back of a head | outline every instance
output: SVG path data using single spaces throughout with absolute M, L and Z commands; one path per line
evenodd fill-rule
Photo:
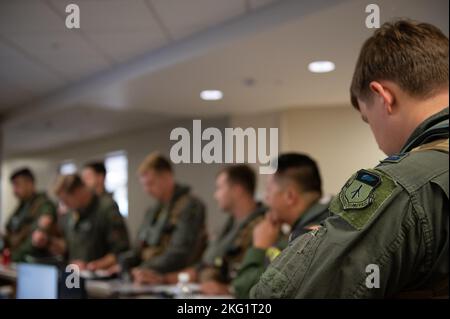
M 277 160 L 277 171 L 274 176 L 281 179 L 287 179 L 295 183 L 300 190 L 304 192 L 315 192 L 322 195 L 322 183 L 319 169 L 315 161 L 307 155 L 298 153 L 286 153 L 279 156 Z
M 143 160 L 138 169 L 138 174 L 141 175 L 145 173 L 150 170 L 153 170 L 159 173 L 164 172 L 174 173 L 173 172 L 172 166 L 171 164 L 167 158 L 162 155 L 158 152 L 153 152 L 150 154 Z
M 256 187 L 256 176 L 255 172 L 249 165 L 243 164 L 238 164 L 234 165 L 227 166 L 218 173 L 225 173 L 227 177 L 228 182 L 232 184 L 237 184 L 241 186 L 246 192 L 249 196 L 253 197 L 255 193 Z
M 78 174 L 71 174 L 69 175 L 65 175 L 59 176 L 55 184 L 54 191 L 55 194 L 59 196 L 62 193 L 69 194 L 73 194 L 76 190 L 85 186 L 82 180 Z
M 437 27 L 427 23 L 422 23 L 410 20 L 400 20 L 383 24 L 370 38 L 366 40 L 361 50 L 355 69 L 350 89 L 351 101 L 354 107 L 359 109 L 358 100 L 369 101 L 371 96 L 369 84 L 373 81 L 389 80 L 395 83 L 406 93 L 410 96 L 417 99 L 427 99 L 444 90 L 448 91 L 449 63 L 449 40 Z
M 22 168 L 13 172 L 10 177 L 10 181 L 12 182 L 16 179 L 20 177 L 21 177 L 30 181 L 33 183 L 35 182 L 35 178 L 33 173 L 32 172 L 29 168 Z
M 101 175 L 105 177 L 106 175 L 106 168 L 103 161 L 94 161 L 94 162 L 90 162 L 84 165 L 84 168 L 93 170 L 95 173 Z

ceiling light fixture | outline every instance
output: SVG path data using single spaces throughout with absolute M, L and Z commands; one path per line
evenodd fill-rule
M 201 100 L 202 99 L 206 101 L 212 101 L 221 100 L 223 97 L 223 92 L 219 90 L 205 90 L 200 93 Z
M 333 62 L 329 61 L 313 61 L 315 62 L 311 62 L 308 66 L 309 71 L 315 73 L 324 73 L 333 71 L 335 69 L 335 65 Z

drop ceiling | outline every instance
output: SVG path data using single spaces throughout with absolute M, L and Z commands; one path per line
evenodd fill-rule
M 246 0 L 42 0 L 0 1 L 0 113 L 3 117 L 4 145 L 11 153 L 28 151 L 36 144 L 54 147 L 75 139 L 87 139 L 128 130 L 134 126 L 149 126 L 180 117 L 217 116 L 275 111 L 296 107 L 344 106 L 348 104 L 348 87 L 355 61 L 361 44 L 373 31 L 364 27 L 366 1 L 361 0 L 321 1 L 276 0 L 268 1 Z M 377 2 L 381 9 L 381 20 L 385 21 L 397 17 L 407 17 L 434 23 L 448 35 L 448 1 L 440 0 L 385 0 Z M 73 1 L 81 7 L 81 30 L 65 29 L 65 6 Z M 323 59 L 335 62 L 336 71 L 325 74 L 312 74 L 306 69 L 309 62 Z M 200 100 L 199 94 L 202 89 L 221 89 L 225 96 L 221 101 L 207 102 Z M 62 125 L 65 133 L 54 130 Z

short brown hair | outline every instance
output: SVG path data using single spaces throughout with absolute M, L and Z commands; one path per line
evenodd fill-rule
M 400 88 L 413 97 L 424 99 L 431 96 L 443 88 L 448 87 L 449 67 L 448 61 L 449 57 L 449 39 L 436 27 L 427 23 L 422 23 L 410 20 L 400 20 L 383 24 L 363 45 L 355 69 L 350 89 L 351 101 L 355 108 L 359 109 L 357 98 L 366 100 L 371 97 L 369 85 L 371 81 L 388 80 L 395 82 Z
M 106 168 L 104 162 L 100 161 L 94 161 L 92 162 L 86 163 L 83 168 L 85 169 L 89 169 L 93 170 L 96 174 L 103 175 L 101 176 L 106 177 Z
M 81 187 L 84 187 L 84 184 L 82 180 L 79 175 L 75 174 L 71 174 L 69 175 L 65 175 L 59 176 L 55 184 L 54 191 L 55 194 L 59 196 L 62 193 L 71 194 L 77 189 Z
M 25 178 L 29 180 L 34 183 L 35 182 L 35 178 L 33 173 L 32 172 L 29 168 L 23 168 L 13 172 L 10 177 L 10 181 L 13 182 L 16 178 L 21 177 Z
M 249 165 L 243 164 L 238 164 L 236 165 L 232 165 L 224 167 L 220 172 L 219 170 L 219 176 L 221 173 L 225 173 L 229 182 L 233 184 L 238 184 L 242 186 L 246 190 L 249 195 L 254 196 L 255 191 L 256 187 L 256 175 L 253 169 Z
M 158 152 L 153 152 L 146 157 L 140 165 L 138 169 L 138 174 L 142 174 L 152 169 L 158 172 L 169 171 L 167 172 L 172 172 L 172 167 L 170 162 L 163 156 Z

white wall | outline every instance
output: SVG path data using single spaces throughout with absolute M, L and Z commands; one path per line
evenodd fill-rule
M 296 151 L 308 153 L 312 157 L 317 160 L 321 170 L 325 193 L 336 194 L 351 175 L 359 169 L 372 167 L 378 164 L 378 161 L 386 157 L 379 149 L 368 125 L 361 120 L 359 113 L 350 106 L 344 107 L 317 108 L 305 109 L 293 109 L 283 112 L 281 116 L 282 138 L 282 151 Z
M 281 135 L 283 130 L 281 129 L 280 124 L 281 116 L 284 112 L 269 112 L 267 113 L 252 114 L 240 115 L 232 116 L 230 121 L 231 127 L 240 127 L 244 129 L 251 127 L 256 130 L 259 128 L 266 128 L 266 144 L 267 156 L 269 153 L 269 132 L 270 128 L 278 128 L 278 146 L 279 152 L 283 150 L 281 149 L 282 143 L 282 137 Z M 262 200 L 264 197 L 265 187 L 267 176 L 263 174 L 259 174 L 259 165 L 257 164 L 250 165 L 254 168 L 257 175 L 258 182 L 256 192 L 256 198 Z

